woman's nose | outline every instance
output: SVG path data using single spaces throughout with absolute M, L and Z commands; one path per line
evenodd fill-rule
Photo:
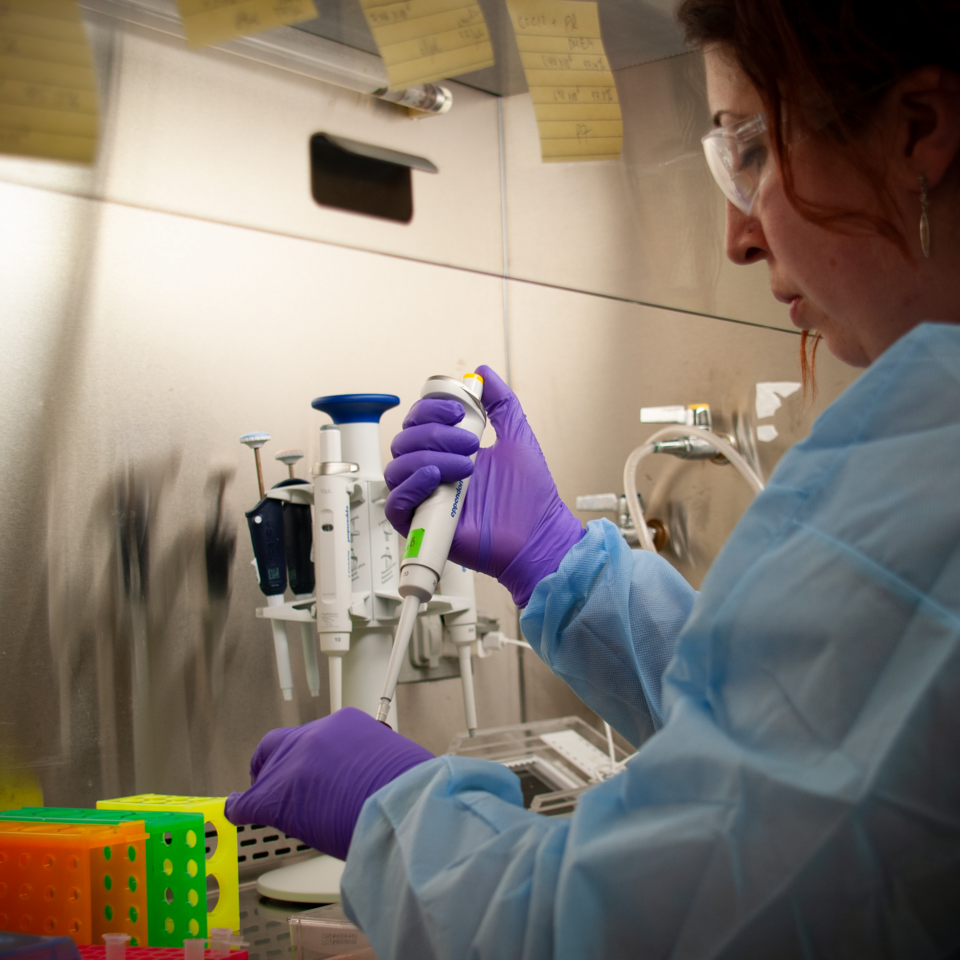
M 734 263 L 740 265 L 748 265 L 768 257 L 768 248 L 759 219 L 755 216 L 745 214 L 728 200 L 726 206 L 726 218 L 725 247 L 728 258 Z

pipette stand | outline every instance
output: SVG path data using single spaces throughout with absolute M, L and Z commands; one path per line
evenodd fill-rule
M 398 536 L 383 513 L 388 490 L 384 481 L 379 420 L 383 412 L 400 403 L 393 395 L 354 394 L 318 398 L 312 405 L 335 421 L 321 428 L 320 461 L 313 468 L 313 484 L 280 485 L 266 491 L 266 498 L 296 504 L 323 504 L 323 510 L 314 509 L 314 559 L 317 593 L 284 601 L 279 596 L 257 610 L 257 616 L 272 621 L 297 622 L 310 628 L 309 638 L 304 633 L 304 652 L 311 690 L 320 682 L 315 670 L 316 642 L 329 658 L 332 709 L 344 704 L 375 714 L 403 599 L 398 595 L 400 552 Z M 420 615 L 441 614 L 444 625 L 443 655 L 458 659 L 464 683 L 466 716 L 469 730 L 476 725 L 470 678 L 470 656 L 477 648 L 477 615 L 472 571 L 453 566 L 444 572 L 439 593 L 421 607 Z M 397 729 L 395 701 L 387 721 Z M 323 609 L 318 624 L 318 607 Z

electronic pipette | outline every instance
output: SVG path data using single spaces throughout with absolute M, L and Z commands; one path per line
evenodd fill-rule
M 399 595 L 404 598 L 377 715 L 378 720 L 385 722 L 394 696 L 402 662 L 407 650 L 416 621 L 420 605 L 433 597 L 448 557 L 465 498 L 470 477 L 454 483 L 440 484 L 434 492 L 417 507 L 412 520 L 406 548 L 400 567 Z M 486 425 L 486 416 L 480 401 L 483 389 L 483 378 L 477 374 L 469 373 L 460 380 L 445 376 L 435 376 L 428 379 L 421 390 L 421 398 L 456 400 L 464 407 L 464 418 L 457 426 L 472 433 L 479 439 Z

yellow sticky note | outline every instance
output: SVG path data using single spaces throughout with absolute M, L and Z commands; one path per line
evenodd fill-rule
M 541 144 L 541 157 L 546 162 L 617 159 L 622 146 L 622 118 L 615 83 L 603 46 L 596 3 L 579 0 L 506 0 L 528 85 L 532 96 Z
M 4 0 L 0 5 L 0 152 L 89 164 L 95 160 L 99 130 L 99 118 L 95 76 L 88 42 L 76 0 Z
M 189 46 L 195 48 L 206 46 L 304 21 L 319 16 L 313 0 L 177 0 L 179 10 Z
M 485 19 L 477 3 L 468 0 L 361 0 L 361 5 L 387 70 L 391 90 L 396 90 L 488 67 L 494 65 L 494 54 Z

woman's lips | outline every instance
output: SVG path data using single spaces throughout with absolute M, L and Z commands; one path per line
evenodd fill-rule
M 799 319 L 799 311 L 800 303 L 802 299 L 801 295 L 774 290 L 771 290 L 776 300 L 789 306 L 789 313 L 791 321 L 794 325 L 802 329 L 802 325 Z

